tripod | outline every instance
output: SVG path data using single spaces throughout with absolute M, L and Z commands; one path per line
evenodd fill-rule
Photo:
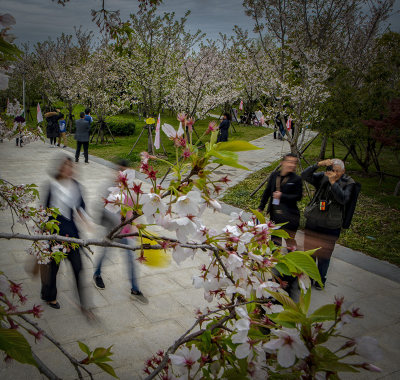
M 154 145 L 153 141 L 152 132 L 155 128 L 155 124 L 146 124 L 143 128 L 133 146 L 128 154 L 128 156 L 130 155 L 135 147 L 139 141 L 145 130 L 147 130 L 148 138 L 148 153 L 155 155 L 154 149 Z M 161 145 L 165 155 L 168 156 L 163 144 L 161 138 L 160 139 Z
M 92 143 L 95 136 L 97 136 L 96 141 L 96 145 L 98 142 L 100 136 L 100 142 L 103 143 L 105 142 L 108 143 L 108 138 L 106 134 L 105 133 L 104 134 L 106 127 L 114 143 L 116 142 L 114 138 L 108 125 L 103 121 L 99 121 L 101 122 L 96 123 L 96 127 L 94 132 L 90 140 L 91 144 Z

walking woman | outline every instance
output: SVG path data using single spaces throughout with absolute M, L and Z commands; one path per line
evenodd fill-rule
M 223 119 L 219 126 L 219 132 L 217 142 L 224 142 L 228 141 L 228 131 L 230 126 L 231 116 L 230 114 L 226 112 L 226 113 L 223 114 Z
M 74 163 L 70 157 L 63 155 L 56 161 L 56 165 L 46 198 L 45 207 L 50 207 L 57 208 L 60 213 L 57 217 L 59 229 L 59 235 L 79 238 L 79 233 L 75 221 L 75 214 L 79 215 L 83 221 L 88 222 L 88 218 L 85 212 L 85 205 L 79 184 L 74 178 Z M 41 278 L 42 282 L 41 297 L 51 307 L 55 309 L 60 309 L 60 305 L 57 300 L 57 288 L 56 283 L 59 266 L 53 259 L 50 263 L 41 266 Z M 71 263 L 80 300 L 82 311 L 86 310 L 85 302 L 81 286 L 81 275 L 82 263 L 79 248 L 71 249 L 67 254 L 67 259 Z
M 60 135 L 60 131 L 58 121 L 64 117 L 64 116 L 60 111 L 60 109 L 56 109 L 57 112 L 46 112 L 44 116 L 45 116 L 47 124 L 46 133 L 48 139 L 49 137 L 50 147 L 52 148 L 56 147 L 56 143 L 57 137 L 61 136 Z

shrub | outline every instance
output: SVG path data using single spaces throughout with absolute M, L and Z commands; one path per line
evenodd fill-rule
M 120 119 L 111 119 L 107 121 L 108 128 L 109 127 L 111 131 L 111 133 L 115 136 L 126 136 L 133 135 L 135 131 L 135 124 L 132 120 Z

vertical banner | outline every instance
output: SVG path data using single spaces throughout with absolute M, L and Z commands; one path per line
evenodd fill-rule
M 39 102 L 37 105 L 37 123 L 39 123 L 43 121 L 43 118 Z
M 155 140 L 154 145 L 157 150 L 160 148 L 160 113 L 158 116 L 156 127 L 155 136 Z
M 292 119 L 289 117 L 287 121 L 286 126 L 289 131 L 291 130 Z

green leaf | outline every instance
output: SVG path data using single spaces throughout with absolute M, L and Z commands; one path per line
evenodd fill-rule
M 289 238 L 289 235 L 285 230 L 281 229 L 271 229 L 270 232 L 272 236 L 275 236 L 280 237 L 285 239 Z
M 336 306 L 333 304 L 328 304 L 319 308 L 315 311 L 309 316 L 312 322 L 321 322 L 331 320 L 335 320 L 336 316 Z
M 303 313 L 292 310 L 286 310 L 282 312 L 281 312 L 274 317 L 270 316 L 270 320 L 271 319 L 275 322 L 290 322 L 299 323 L 304 321 L 305 320 L 305 316 Z
M 309 308 L 311 297 L 311 289 L 310 287 L 304 295 L 304 290 L 301 290 L 300 298 L 299 303 L 301 309 L 303 313 L 307 313 Z
M 89 358 L 91 354 L 91 352 L 88 346 L 82 342 L 78 341 L 78 344 L 81 350 L 88 355 Z
M 218 138 L 218 134 L 219 132 L 217 131 L 215 131 L 211 133 L 210 142 L 210 149 L 213 148 L 214 144 L 216 144 Z
M 102 347 L 98 347 L 94 350 L 93 355 L 93 359 L 99 359 L 105 357 L 106 357 L 111 354 L 110 353 L 108 349 Z
M 276 265 L 275 265 L 274 269 L 278 270 L 280 274 L 287 275 L 292 275 L 292 273 L 289 269 L 287 265 L 284 263 L 281 262 Z
M 252 313 L 255 309 L 256 307 L 256 303 L 254 302 L 252 303 L 248 303 L 246 306 L 248 314 Z M 255 301 L 257 300 L 255 294 L 255 292 L 252 292 L 250 296 L 250 301 Z
M 98 366 L 105 372 L 118 379 L 119 378 L 116 374 L 112 366 L 108 364 L 104 363 L 94 363 Z
M 289 309 L 293 310 L 298 311 L 299 309 L 295 302 L 289 297 L 281 293 L 276 292 L 268 290 L 267 290 L 276 300 L 282 304 L 285 309 Z
M 219 159 L 219 158 L 214 160 L 211 162 L 215 163 L 228 166 L 245 170 L 251 170 L 246 167 L 238 163 L 237 160 L 236 160 L 229 158 Z
M 209 351 L 211 346 L 211 331 L 209 330 L 205 330 L 201 336 L 201 339 L 204 345 L 205 351 Z
M 33 358 L 30 344 L 28 342 L 24 336 L 17 330 L 13 329 L 0 328 L 0 350 L 4 351 L 8 355 L 17 361 L 23 363 L 29 364 L 37 367 L 37 363 Z
M 265 224 L 266 222 L 266 220 L 263 214 L 257 210 L 253 209 L 250 209 L 251 211 L 257 218 L 260 222 L 261 224 Z
M 230 151 L 234 152 L 241 151 L 258 150 L 262 150 L 263 148 L 258 147 L 246 141 L 236 140 L 232 141 L 226 142 L 221 142 L 217 144 L 214 148 L 215 150 L 220 151 Z
M 254 340 L 259 339 L 264 339 L 265 337 L 265 335 L 258 329 L 254 328 L 250 328 L 248 332 L 249 339 L 250 338 Z
M 283 262 L 286 262 L 296 266 L 300 271 L 306 273 L 310 277 L 318 282 L 322 286 L 323 286 L 319 272 L 317 266 L 315 262 L 308 252 L 304 252 L 294 251 L 295 252 L 290 252 L 285 255 L 282 259 Z

